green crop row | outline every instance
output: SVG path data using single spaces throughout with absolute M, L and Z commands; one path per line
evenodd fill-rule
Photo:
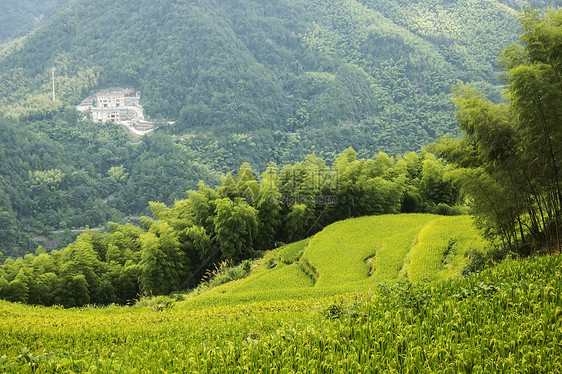
M 470 216 L 456 216 L 454 217 L 444 217 L 433 221 L 419 233 L 417 244 L 413 247 L 409 257 L 409 264 L 407 268 L 408 280 L 412 282 L 419 282 L 425 280 L 431 280 L 452 278 L 459 275 L 459 271 L 466 260 L 465 253 L 470 248 L 481 249 L 488 244 L 480 235 L 474 226 Z
M 403 256 L 410 250 L 413 231 L 417 231 L 439 216 L 424 214 L 409 214 L 407 215 L 388 215 L 350 219 L 330 225 L 311 239 L 303 254 L 319 273 L 318 286 L 356 282 L 368 279 L 372 271 L 371 265 L 366 263 L 372 257 L 377 267 L 381 266 L 378 272 L 386 272 L 386 266 L 399 269 L 403 261 Z M 398 234 L 411 233 L 410 239 L 403 242 Z M 399 240 L 400 244 L 394 245 L 395 239 Z M 397 255 L 391 253 L 396 251 Z M 374 274 L 378 273 L 376 268 Z M 389 272 L 394 275 L 394 271 Z
M 254 265 L 250 274 L 247 278 L 225 284 L 198 296 L 198 302 L 208 297 L 221 304 L 235 300 L 273 299 L 270 292 L 293 296 L 303 292 L 309 295 L 323 296 L 368 289 L 379 283 L 391 284 L 419 275 L 412 280 L 457 278 L 468 260 L 464 254 L 469 247 L 482 248 L 487 244 L 479 237 L 470 217 L 446 217 L 423 214 L 403 214 L 357 218 L 339 222 L 329 226 L 312 238 L 280 247 L 268 253 Z M 431 263 L 427 258 L 433 261 L 434 267 L 420 266 Z
M 537 373 L 562 372 L 562 259 L 558 255 L 521 261 L 510 261 L 471 277 L 452 281 L 420 284 L 400 283 L 394 286 L 379 286 L 367 291 L 345 296 L 321 297 L 304 292 L 292 299 L 279 292 L 277 301 L 262 300 L 218 306 L 197 304 L 197 298 L 177 303 L 169 309 L 121 307 L 70 309 L 35 307 L 0 302 L 0 372 L 13 373 L 88 372 L 142 373 L 187 372 L 193 373 L 260 372 L 294 373 L 301 372 L 475 372 Z

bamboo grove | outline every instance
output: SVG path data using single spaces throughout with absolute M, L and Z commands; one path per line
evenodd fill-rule
M 310 236 L 331 223 L 351 217 L 408 212 L 427 212 L 445 214 L 459 214 L 458 190 L 452 183 L 442 180 L 449 167 L 430 153 L 417 154 L 412 153 L 394 158 L 382 153 L 371 159 L 359 159 L 352 148 L 339 155 L 331 168 L 316 155 L 309 155 L 305 161 L 279 168 L 272 162 L 260 178 L 256 178 L 249 164 L 243 164 L 237 173 L 225 175 L 221 185 L 213 189 L 201 182 L 197 191 L 190 191 L 187 199 L 177 200 L 172 207 L 156 202 L 150 203 L 152 216 L 141 218 L 141 227 L 109 223 L 109 233 L 85 232 L 67 247 L 47 254 L 44 249 L 17 259 L 7 258 L 0 267 L 0 298 L 16 302 L 45 305 L 81 306 L 87 304 L 127 303 L 140 295 L 162 295 L 197 285 L 202 275 L 216 263 L 227 260 L 235 263 L 259 256 L 263 251 Z
M 463 189 L 470 197 L 474 212 L 490 237 L 499 237 L 507 247 L 518 250 L 521 254 L 527 254 L 535 250 L 555 251 L 560 248 L 562 215 L 562 57 L 562 10 L 550 10 L 543 16 L 537 11 L 529 9 L 520 15 L 523 31 L 518 44 L 513 44 L 501 53 L 500 60 L 505 72 L 504 78 L 506 83 L 505 102 L 497 105 L 489 101 L 479 92 L 467 85 L 455 86 L 453 101 L 458 109 L 457 118 L 465 136 L 462 140 L 442 139 L 437 146 L 438 152 L 460 167 L 449 175 L 460 183 Z

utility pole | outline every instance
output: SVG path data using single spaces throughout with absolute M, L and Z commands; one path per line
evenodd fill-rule
M 53 103 L 55 100 L 55 69 L 53 66 L 52 71 L 52 97 Z

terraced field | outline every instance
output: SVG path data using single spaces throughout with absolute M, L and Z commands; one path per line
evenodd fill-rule
M 312 238 L 282 247 L 267 254 L 253 270 L 249 277 L 223 285 L 197 297 L 221 299 L 216 301 L 251 300 L 285 298 L 298 298 L 305 294 L 322 297 L 352 291 L 365 291 L 381 283 L 394 284 L 400 281 L 420 282 L 458 277 L 467 262 L 466 251 L 470 248 L 482 250 L 489 244 L 482 239 L 468 216 L 447 217 L 425 214 L 400 214 L 357 218 L 338 222 L 327 227 Z
M 444 217 L 428 215 L 402 215 L 359 218 L 333 224 L 312 238 L 278 248 L 256 263 L 248 277 L 228 283 L 182 301 L 169 299 L 162 303 L 157 299 L 136 306 L 72 309 L 33 307 L 0 301 L 0 373 L 162 373 L 185 372 L 193 373 L 402 372 L 542 373 L 562 371 L 562 259 L 556 255 L 519 261 L 511 260 L 467 278 L 456 278 L 466 261 L 464 254 L 468 248 L 484 246 L 468 217 Z M 426 278 L 434 282 L 416 282 Z
M 217 305 L 213 298 L 177 302 L 167 307 L 119 307 L 70 309 L 31 307 L 0 301 L 0 372 L 5 373 L 246 373 L 263 372 L 286 373 L 314 372 L 359 373 L 374 372 L 497 373 L 542 373 L 562 371 L 562 262 L 559 255 L 520 261 L 512 260 L 468 278 L 407 286 L 377 287 L 372 290 L 325 298 L 301 292 L 298 299 L 285 298 L 284 293 L 277 293 L 277 300 L 265 300 L 257 295 L 258 301 Z

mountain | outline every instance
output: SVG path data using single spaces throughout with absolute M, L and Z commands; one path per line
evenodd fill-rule
M 312 152 L 331 165 L 339 153 L 352 146 L 360 158 L 373 158 L 380 150 L 393 155 L 421 149 L 441 133 L 456 132 L 450 95 L 452 84 L 467 80 L 497 101 L 501 99 L 496 62 L 497 51 L 517 38 L 518 23 L 516 10 L 528 5 L 559 6 L 561 1 L 477 0 L 466 2 L 380 0 L 340 0 L 329 2 L 309 0 L 168 1 L 128 0 L 116 3 L 105 0 L 29 1 L 2 3 L 3 16 L 11 15 L 3 35 L 20 35 L 34 26 L 34 31 L 0 44 L 0 224 L 0 253 L 19 256 L 35 249 L 34 237 L 52 249 L 51 233 L 99 226 L 108 220 L 123 222 L 125 217 L 146 214 L 149 200 L 172 204 L 201 180 L 213 187 L 220 181 L 220 176 L 248 161 L 258 176 L 270 161 L 284 166 L 302 160 Z M 141 103 L 153 120 L 176 120 L 174 125 L 164 127 L 139 141 L 115 126 L 82 121 L 73 107 L 99 89 L 119 86 L 142 90 Z M 56 102 L 51 99 L 51 72 L 55 68 Z M 40 13 L 47 14 L 39 24 L 32 20 Z M 58 245 L 62 246 L 74 238 L 70 235 Z M 26 17 L 15 17 L 16 10 Z
M 23 36 L 29 32 L 34 28 L 42 24 L 45 20 L 59 9 L 68 3 L 68 0 L 3 0 L 0 4 L 0 23 L 2 27 L 0 30 L 0 43 L 12 38 Z
M 45 120 L 30 122 L 16 122 L 0 118 L 0 252 L 6 257 L 16 257 L 35 251 L 39 243 L 50 249 L 68 244 L 87 226 L 93 228 L 105 225 L 107 221 L 123 221 L 126 216 L 147 214 L 148 201 L 161 201 L 172 205 L 174 200 L 187 197 L 186 191 L 195 188 L 200 179 L 212 184 L 218 183 L 219 174 L 198 162 L 188 149 L 164 134 L 155 134 L 138 140 L 131 137 L 118 126 L 86 121 L 77 122 L 72 110 Z
M 341 151 L 346 146 L 394 152 L 415 151 L 442 133 L 455 132 L 453 109 L 449 99 L 451 86 L 460 81 L 472 83 L 499 101 L 496 55 L 501 48 L 515 40 L 518 28 L 516 9 L 528 5 L 559 5 L 560 1 L 513 1 L 477 0 L 466 2 L 447 1 L 353 0 L 322 1 L 312 0 L 244 0 L 184 1 L 144 0 L 108 1 L 75 0 L 22 42 L 0 56 L 0 85 L 4 94 L 0 101 L 0 114 L 16 115 L 49 109 L 50 69 L 56 68 L 59 105 L 75 105 L 95 89 L 118 86 L 132 87 L 143 92 L 142 104 L 151 118 L 177 120 L 171 131 L 178 134 L 207 133 L 254 133 L 262 130 L 295 133 L 315 140 L 324 137 L 343 138 L 330 150 Z

